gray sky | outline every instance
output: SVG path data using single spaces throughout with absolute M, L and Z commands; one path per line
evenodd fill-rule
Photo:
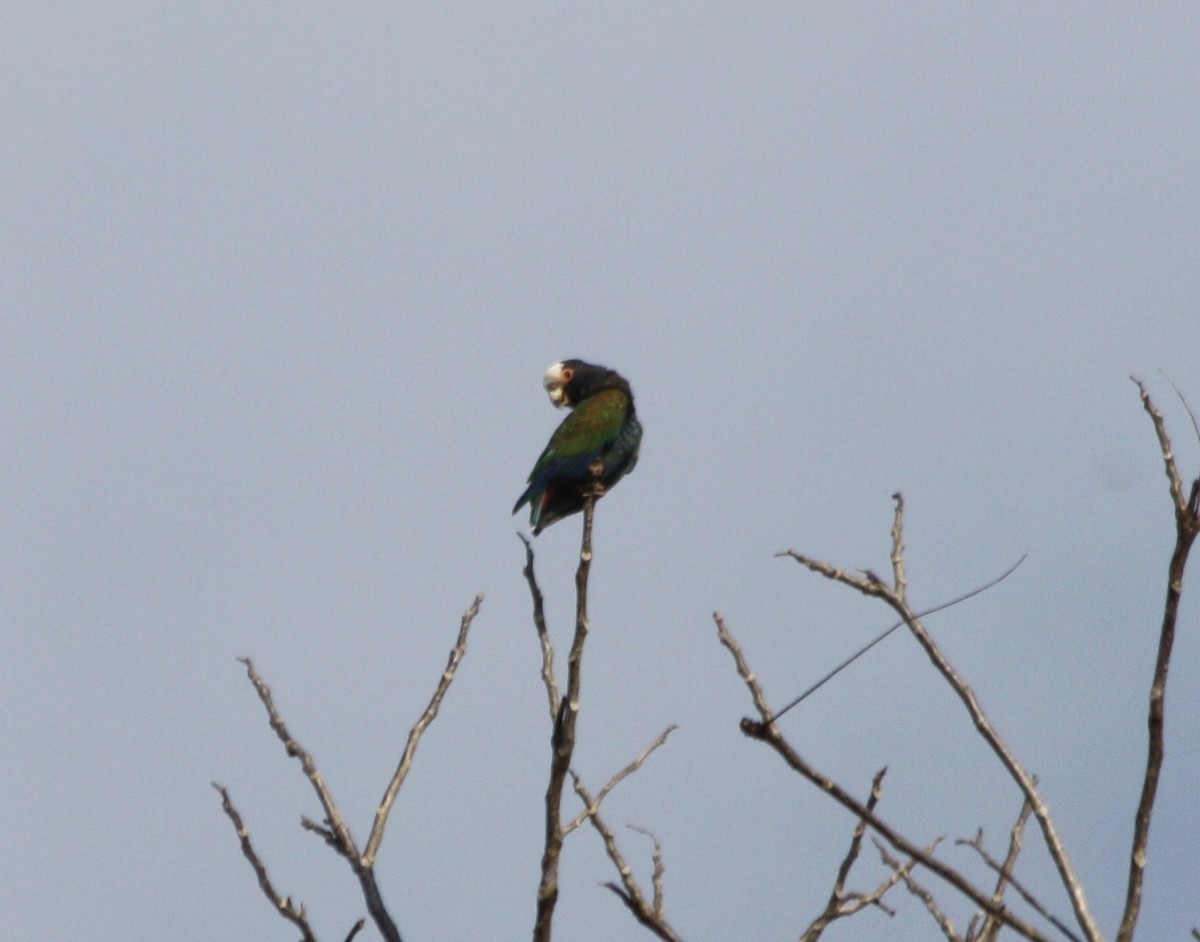
M 475 591 L 488 593 L 466 660 L 398 802 L 377 869 L 406 939 L 524 938 L 532 927 L 549 729 L 512 502 L 557 420 L 539 384 L 551 361 L 575 355 L 616 367 L 632 381 L 646 432 L 639 468 L 600 505 L 577 769 L 596 788 L 671 722 L 680 732 L 605 805 L 610 822 L 648 826 L 664 841 L 668 914 L 687 939 L 791 939 L 823 905 L 853 821 L 736 729 L 750 705 L 709 617 L 722 610 L 777 704 L 889 623 L 885 612 L 773 555 L 789 546 L 847 567 L 886 567 L 892 491 L 907 495 L 910 593 L 916 605 L 936 604 L 1030 557 L 1002 587 L 929 622 L 1029 769 L 1038 775 L 1106 933 L 1115 932 L 1145 745 L 1145 706 L 1173 528 L 1160 457 L 1128 374 L 1149 379 L 1191 475 L 1200 449 L 1160 367 L 1200 406 L 1200 70 L 1200 12 L 1194 4 L 445 5 L 17 4 L 0 32 L 2 237 L 0 703 L 5 789 L 0 808 L 0 938 L 283 939 L 294 935 L 262 898 L 208 782 L 228 783 L 279 888 L 307 903 L 317 932 L 340 939 L 363 910 L 350 871 L 297 822 L 319 810 L 296 765 L 282 754 L 234 657 L 253 655 L 298 739 L 312 750 L 360 841 Z M 890 765 L 881 812 L 919 842 L 985 831 L 998 847 L 1021 802 L 911 639 L 897 634 L 783 723 L 810 760 L 861 794 L 877 766 Z M 1196 924 L 1200 682 L 1196 589 L 1188 586 L 1168 701 L 1168 737 L 1141 936 L 1180 939 Z M 600 883 L 615 876 L 592 832 L 568 842 L 557 927 L 564 940 L 636 938 L 640 931 Z M 551 528 L 535 543 L 553 634 L 566 651 L 578 518 Z M 867 913 L 829 937 L 935 938 L 938 930 L 906 895 L 896 918 Z M 1031 846 L 1019 873 L 1049 887 L 1047 858 Z M 648 880 L 649 844 L 630 831 L 622 844 Z M 872 886 L 882 869 L 866 854 L 852 883 Z M 965 850 L 946 847 L 945 857 L 985 880 Z

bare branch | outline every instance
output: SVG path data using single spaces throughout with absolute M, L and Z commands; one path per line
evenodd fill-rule
M 1131 942 L 1140 910 L 1151 818 L 1164 755 L 1165 695 L 1170 660 L 1187 559 L 1200 527 L 1200 478 L 1193 480 L 1188 498 L 1184 498 L 1182 484 L 1162 415 L 1155 406 L 1143 384 L 1135 378 L 1144 408 L 1152 420 L 1160 446 L 1174 506 L 1176 522 L 1176 542 L 1169 565 L 1167 590 L 1155 668 L 1150 691 L 1148 715 L 1148 755 L 1142 790 L 1135 818 L 1125 907 L 1115 942 Z
M 739 674 L 749 689 L 762 720 L 757 722 L 745 717 L 740 725 L 744 734 L 770 745 L 792 769 L 825 792 L 866 823 L 896 849 L 909 856 L 953 886 L 977 905 L 1034 942 L 1050 942 L 1047 938 L 1034 927 L 992 900 L 957 871 L 900 834 L 835 782 L 812 767 L 795 751 L 775 726 L 763 693 L 738 644 L 728 630 L 720 614 L 714 614 L 721 642 L 732 654 Z
M 998 905 L 1002 899 L 1010 877 L 1014 872 L 1017 859 L 1022 849 L 1024 828 L 1033 809 L 1028 801 L 1024 800 L 1019 815 L 1011 830 L 1007 856 L 1001 868 L 992 898 Z M 981 942 L 995 942 L 1001 925 L 990 915 L 980 913 L 979 933 L 969 932 L 968 939 L 974 938 Z
M 930 891 L 923 886 L 911 876 L 911 863 L 904 865 L 892 858 L 880 841 L 873 840 L 883 862 L 895 872 L 899 874 L 909 892 L 921 900 L 927 910 L 937 923 L 948 942 L 963 942 L 948 916 L 943 912 Z M 941 840 L 941 837 L 925 850 L 931 854 Z
M 867 894 L 845 892 L 845 885 L 850 871 L 859 855 L 867 823 L 861 818 L 854 828 L 851 844 L 838 870 L 833 888 L 825 908 L 812 922 L 800 938 L 799 942 L 816 942 L 830 924 L 838 919 L 853 915 L 872 904 L 892 916 L 892 911 L 882 903 L 882 898 L 902 877 L 898 870 Z M 867 809 L 873 811 L 881 795 L 882 782 L 887 770 L 885 766 L 879 770 L 873 778 L 871 791 L 866 805 Z
M 798 554 L 790 553 L 799 561 L 813 570 L 855 588 L 865 595 L 882 598 L 904 621 L 935 667 L 956 693 L 966 708 L 977 731 L 992 749 L 1031 805 L 1049 852 L 1071 901 L 1076 920 L 1090 942 L 1101 942 L 1102 938 L 1081 883 L 1070 861 L 1047 805 L 1040 795 L 1032 778 L 1015 757 L 986 714 L 973 691 L 942 652 L 906 601 L 876 578 L 855 579 L 826 563 L 812 561 Z
M 660 917 L 665 918 L 663 881 L 666 867 L 661 842 L 656 834 L 645 828 L 630 823 L 627 827 L 650 838 L 654 846 L 652 857 L 653 869 L 652 878 L 653 896 L 653 910 Z
M 1056 928 L 1074 942 L 1080 942 L 1079 937 L 1062 921 L 1053 915 L 1048 910 L 1015 876 L 1008 867 L 1008 861 L 1003 865 L 997 862 L 987 851 L 983 845 L 983 833 L 981 829 L 973 839 L 958 839 L 955 843 L 959 846 L 967 846 L 973 848 L 987 866 L 999 875 L 1001 883 L 1012 885 L 1025 901 L 1029 905 Z M 1025 807 L 1031 807 L 1026 800 Z
M 1180 401 L 1189 415 L 1198 443 L 1200 443 L 1200 422 L 1183 393 L 1174 381 L 1165 371 L 1160 369 L 1160 372 L 1175 391 Z
M 576 621 L 572 645 L 568 655 L 567 695 L 559 700 L 554 718 L 551 740 L 552 753 L 550 774 L 546 794 L 545 843 L 537 898 L 533 942 L 550 942 L 553 917 L 558 897 L 558 866 L 565 834 L 561 821 L 561 800 L 575 745 L 575 735 L 580 699 L 582 653 L 589 628 L 587 609 L 587 590 L 592 554 L 592 535 L 595 504 L 604 491 L 599 476 L 601 469 L 595 468 L 590 486 L 584 492 L 583 523 L 580 558 L 576 574 Z M 544 622 L 538 629 L 543 639 L 543 651 L 548 643 Z M 536 586 L 532 579 L 532 564 L 527 563 L 531 587 Z M 543 670 L 549 670 L 548 659 Z M 535 591 L 535 619 L 537 605 Z
M 469 631 L 483 601 L 483 594 L 478 594 L 467 611 L 463 614 L 457 639 L 449 655 L 447 665 L 427 707 L 410 732 L 401 758 L 378 809 L 362 859 L 362 866 L 369 868 L 373 866 L 381 843 L 389 814 L 404 781 L 411 768 L 420 739 L 426 729 L 436 717 L 442 700 L 454 678 L 458 666 L 466 652 Z
M 589 811 L 588 818 L 602 838 L 609 858 L 617 869 L 621 879 L 621 886 L 611 882 L 603 884 L 622 900 L 638 922 L 665 942 L 683 942 L 666 920 L 662 902 L 662 875 L 664 869 L 659 842 L 655 837 L 654 903 L 648 902 L 620 850 L 613 833 L 600 816 L 598 800 L 591 795 L 576 774 L 571 772 L 575 790 Z
M 898 597 L 902 599 L 906 598 L 907 580 L 904 559 L 903 522 L 904 508 L 904 499 L 902 493 L 898 491 L 893 494 L 893 500 L 895 505 L 894 520 L 891 532 L 892 544 L 891 560 L 893 569 L 894 589 Z
M 302 904 L 297 907 L 289 897 L 284 897 L 275 890 L 269 878 L 265 866 L 252 846 L 248 831 L 225 786 L 213 782 L 212 786 L 221 796 L 223 810 L 233 824 L 243 853 L 255 872 L 260 888 L 277 911 L 301 931 L 304 942 L 316 942 L 316 938 L 312 931 L 307 919 L 306 907 Z
M 245 667 L 248 676 L 268 714 L 270 725 L 284 746 L 287 755 L 298 759 L 320 802 L 333 839 L 330 843 L 336 851 L 357 867 L 359 856 L 355 841 L 310 753 L 297 743 L 290 733 L 285 722 L 275 706 L 270 689 L 255 669 L 250 658 L 238 658 Z
M 1165 421 L 1162 414 L 1154 404 L 1144 384 L 1135 377 L 1130 377 L 1138 387 L 1143 407 L 1151 419 L 1159 442 L 1166 473 L 1169 481 L 1170 491 L 1177 518 L 1186 514 L 1187 502 L 1184 498 L 1182 481 L 1176 465 L 1171 442 L 1165 427 Z
M 612 777 L 597 793 L 594 806 L 589 805 L 562 829 L 564 837 L 580 827 L 591 813 L 597 809 L 611 791 L 623 780 L 638 769 L 654 751 L 664 744 L 668 737 L 678 727 L 673 724 L 668 727 L 628 765 Z
M 325 813 L 325 827 L 309 821 L 306 827 L 321 835 L 337 852 L 347 860 L 359 881 L 369 913 L 386 942 L 402 942 L 401 935 L 384 904 L 372 867 L 363 863 L 348 826 L 345 822 L 311 755 L 295 741 L 274 704 L 270 689 L 258 674 L 249 658 L 241 658 L 249 678 L 268 713 L 271 726 L 283 744 L 288 755 L 297 758 L 314 789 Z
M 352 927 L 345 939 L 344 942 L 353 942 L 353 940 L 357 935 L 365 926 L 365 918 L 360 918 Z
M 544 613 L 544 599 L 536 578 L 534 567 L 534 556 L 531 541 L 522 534 L 517 534 L 524 544 L 526 552 L 526 563 L 523 573 L 529 585 L 533 602 L 533 617 L 542 652 L 542 677 L 548 698 L 550 718 L 553 725 L 556 720 L 559 708 L 559 693 L 553 665 L 554 652 L 547 630 Z

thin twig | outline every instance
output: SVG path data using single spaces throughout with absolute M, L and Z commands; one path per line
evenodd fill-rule
M 834 885 L 825 908 L 811 923 L 800 937 L 799 942 L 816 942 L 830 924 L 838 919 L 853 915 L 872 904 L 892 916 L 892 911 L 882 903 L 882 898 L 901 878 L 899 871 L 893 870 L 892 875 L 867 894 L 845 892 L 845 885 L 852 867 L 858 858 L 867 825 L 865 820 L 860 819 L 855 827 L 849 848 L 837 872 Z M 882 781 L 887 771 L 885 766 L 879 770 L 873 778 L 871 790 L 866 807 L 873 812 L 881 795 Z
M 588 818 L 603 840 L 607 854 L 617 869 L 621 879 L 621 885 L 610 882 L 603 884 L 621 899 L 637 921 L 665 942 L 683 942 L 666 920 L 662 904 L 662 889 L 661 885 L 663 868 L 660 847 L 656 838 L 655 847 L 654 903 L 648 901 L 619 848 L 614 834 L 600 816 L 597 801 L 586 788 L 576 774 L 571 772 L 575 790 L 588 809 L 596 809 L 589 812 Z
M 665 743 L 668 737 L 677 727 L 673 724 L 668 727 L 631 762 L 627 766 L 617 773 L 604 785 L 596 795 L 595 802 L 596 809 L 619 783 L 631 774 L 639 769 L 649 756 L 656 750 Z M 564 837 L 580 827 L 594 810 L 592 806 L 588 806 L 562 829 Z
M 352 942 L 359 932 L 364 928 L 366 920 L 364 918 L 360 918 L 352 927 L 345 939 L 344 942 Z
M 1144 385 L 1136 378 L 1143 406 L 1154 425 L 1170 487 L 1176 522 L 1176 542 L 1169 565 L 1167 590 L 1155 667 L 1150 691 L 1148 715 L 1148 754 L 1142 790 L 1135 818 L 1125 907 L 1115 942 L 1131 942 L 1140 910 L 1150 825 L 1164 754 L 1165 697 L 1169 666 L 1187 559 L 1200 527 L 1200 477 L 1194 480 L 1186 499 L 1163 416 L 1153 403 Z
M 1032 812 L 1032 807 L 1027 799 L 1023 801 L 1021 810 L 1010 832 L 1009 846 L 1007 854 L 999 874 L 992 898 L 998 904 L 1002 901 L 1010 876 L 1014 873 L 1017 859 L 1023 847 L 1024 828 Z M 978 933 L 968 933 L 968 938 L 974 937 L 980 942 L 995 942 L 1001 926 L 990 914 L 981 914 Z
M 893 569 L 894 589 L 898 597 L 902 599 L 906 598 L 907 580 L 904 557 L 903 521 L 904 509 L 904 499 L 902 493 L 898 491 L 893 494 L 893 500 L 895 505 L 893 526 L 891 531 L 892 545 L 891 561 Z
M 533 617 L 542 653 L 542 678 L 547 693 L 551 723 L 555 722 L 559 708 L 559 693 L 553 665 L 554 651 L 547 630 L 544 613 L 544 599 L 536 578 L 534 567 L 534 555 L 531 542 L 523 533 L 517 533 L 526 548 L 526 564 L 522 572 L 530 588 L 533 604 Z
M 656 915 L 665 919 L 664 896 L 664 878 L 666 867 L 660 839 L 650 830 L 634 824 L 628 824 L 627 827 L 650 838 L 653 843 L 652 861 L 653 867 L 652 878 L 653 896 L 653 909 Z
M 268 714 L 270 726 L 282 743 L 288 756 L 298 759 L 320 802 L 332 837 L 331 846 L 354 866 L 358 866 L 359 854 L 354 839 L 310 753 L 294 740 L 276 707 L 269 687 L 257 672 L 249 657 L 238 659 L 245 666 L 248 676 Z
M 1012 886 L 1030 906 L 1062 933 L 1074 942 L 1081 942 L 1078 936 L 1061 920 L 1049 912 L 1046 906 L 1041 903 L 1007 867 L 1008 863 L 1002 865 L 989 854 L 983 845 L 983 834 L 980 830 L 973 839 L 959 839 L 955 842 L 957 846 L 968 846 L 975 850 L 983 862 L 999 876 L 1001 881 Z M 1026 800 L 1025 807 L 1031 807 Z
M 917 881 L 911 874 L 911 864 L 903 865 L 892 857 L 882 842 L 872 839 L 884 864 L 900 875 L 908 891 L 921 900 L 927 910 L 937 923 L 948 942 L 962 942 L 961 936 L 957 932 L 952 922 L 937 903 L 931 892 Z M 931 854 L 941 837 L 926 850 Z
M 750 692 L 762 721 L 743 719 L 740 726 L 744 734 L 770 745 L 792 769 L 829 795 L 858 818 L 865 820 L 872 829 L 898 850 L 911 857 L 955 888 L 977 905 L 1034 942 L 1049 942 L 1048 938 L 1001 904 L 993 903 L 989 896 L 972 884 L 958 872 L 903 836 L 835 782 L 812 767 L 796 752 L 775 726 L 761 686 L 749 666 L 740 647 L 718 613 L 713 613 L 720 640 L 733 656 L 736 668 Z
M 213 782 L 212 786 L 221 796 L 223 810 L 233 825 L 243 853 L 255 872 L 260 887 L 274 908 L 286 919 L 301 931 L 304 942 L 317 942 L 308 922 L 306 908 L 303 904 L 296 906 L 290 897 L 284 897 L 275 890 L 270 880 L 265 866 L 253 848 L 248 831 L 225 786 Z
M 430 702 L 421 716 L 411 729 L 403 753 L 378 809 L 362 858 L 362 865 L 369 868 L 373 866 L 381 843 L 389 814 L 404 781 L 411 768 L 420 739 L 424 732 L 437 716 L 440 705 L 466 652 L 469 631 L 483 601 L 483 595 L 478 593 L 472 604 L 462 616 L 457 639 L 449 654 L 448 661 Z

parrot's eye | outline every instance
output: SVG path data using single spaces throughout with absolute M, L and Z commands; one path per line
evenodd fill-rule
M 574 370 L 570 368 L 564 368 L 561 372 L 560 376 L 563 383 L 568 383 L 574 378 Z

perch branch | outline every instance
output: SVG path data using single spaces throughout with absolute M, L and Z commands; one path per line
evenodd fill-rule
M 553 918 L 559 892 L 558 881 L 559 862 L 565 833 L 561 821 L 561 800 L 574 750 L 578 710 L 580 705 L 581 669 L 582 655 L 589 628 L 587 609 L 587 591 L 592 553 L 592 535 L 595 503 L 604 492 L 598 471 L 593 469 L 592 478 L 584 490 L 583 523 L 580 557 L 576 575 L 576 615 L 574 636 L 568 656 L 567 693 L 557 703 L 551 738 L 552 758 L 546 797 L 545 843 L 536 902 L 536 912 L 533 942 L 550 942 Z M 539 627 L 539 633 L 546 639 L 544 624 Z

